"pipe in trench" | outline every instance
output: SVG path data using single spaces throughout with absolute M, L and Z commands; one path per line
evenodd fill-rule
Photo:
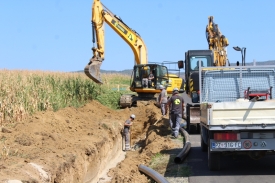
M 177 164 L 181 163 L 186 157 L 188 154 L 191 148 L 191 145 L 189 135 L 183 128 L 180 128 L 180 131 L 183 136 L 184 136 L 185 142 L 184 146 L 181 152 L 175 157 L 174 162 Z
M 141 171 L 142 172 L 153 179 L 155 181 L 158 183 L 169 183 L 162 175 L 150 168 L 144 165 L 140 164 L 138 168 L 140 172 Z

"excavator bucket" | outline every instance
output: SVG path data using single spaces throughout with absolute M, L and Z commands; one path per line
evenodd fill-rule
M 102 59 L 95 58 L 91 58 L 89 63 L 88 63 L 84 69 L 85 74 L 91 79 L 95 82 L 99 84 L 103 84 L 101 80 L 100 69 L 102 63 Z

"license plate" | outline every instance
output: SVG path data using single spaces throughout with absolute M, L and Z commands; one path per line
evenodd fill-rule
M 241 142 L 212 142 L 212 149 L 225 148 L 241 148 Z

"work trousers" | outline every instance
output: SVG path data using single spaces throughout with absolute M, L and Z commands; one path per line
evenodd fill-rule
M 143 87 L 148 87 L 148 79 L 147 78 L 143 78 L 142 83 Z
M 162 115 L 166 115 L 167 111 L 166 107 L 166 103 L 161 103 L 161 111 Z
M 128 150 L 130 149 L 130 132 L 128 131 L 129 132 L 124 132 L 125 140 L 125 149 Z
M 182 114 L 170 114 L 169 119 L 171 129 L 172 133 L 173 136 L 178 137 L 179 133 L 180 125 L 182 118 Z

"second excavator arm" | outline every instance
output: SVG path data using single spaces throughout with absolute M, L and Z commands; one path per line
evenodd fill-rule
M 214 54 L 214 65 L 217 66 L 225 66 L 228 58 L 227 57 L 227 53 L 226 48 L 229 44 L 228 39 L 223 35 L 222 34 L 219 29 L 218 24 L 215 24 L 214 22 L 214 18 L 213 16 L 209 16 L 208 19 L 208 24 L 206 28 L 206 36 L 210 50 L 213 50 Z
M 92 47 L 93 55 L 88 64 L 84 70 L 85 74 L 95 82 L 101 84 L 102 84 L 100 73 L 100 67 L 104 59 L 104 22 L 108 24 L 131 48 L 134 54 L 134 57 L 136 64 L 148 64 L 147 55 L 147 50 L 145 45 L 139 34 L 124 23 L 119 17 L 115 15 L 98 0 L 94 0 L 92 7 L 92 18 L 91 23 L 92 21 L 93 35 L 93 43 L 95 43 L 95 37 L 96 39 L 96 47 Z

